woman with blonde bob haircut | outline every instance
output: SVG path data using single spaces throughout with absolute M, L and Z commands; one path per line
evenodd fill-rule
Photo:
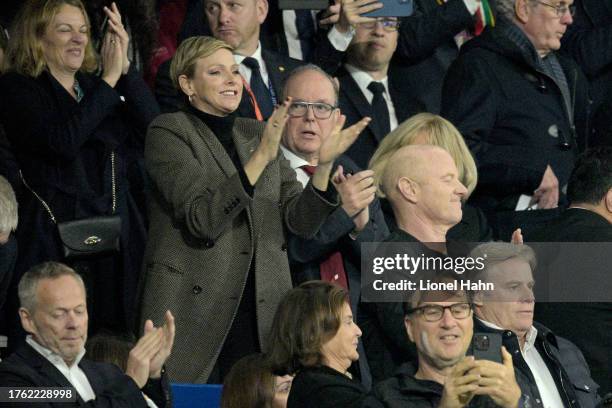
M 458 178 L 468 191 L 466 200 L 476 187 L 478 176 L 475 162 L 461 134 L 452 123 L 438 115 L 427 113 L 420 113 L 410 118 L 402 123 L 385 137 L 370 160 L 369 168 L 374 170 L 374 183 L 378 187 L 377 194 L 382 198 L 381 202 L 387 224 L 391 230 L 397 226 L 389 203 L 384 199 L 386 195 L 382 187 L 381 177 L 390 158 L 396 151 L 405 146 L 421 144 L 437 146 L 447 151 L 454 160 L 458 170 Z M 463 217 L 460 223 L 449 230 L 447 237 L 457 240 L 472 242 L 490 241 L 492 232 L 483 213 L 474 207 L 464 203 L 463 210 Z
M 106 34 L 102 42 L 99 60 L 92 46 L 89 20 L 81 0 L 27 0 L 13 24 L 5 66 L 6 72 L 0 79 L 0 117 L 24 181 L 20 198 L 19 218 L 21 222 L 17 234 L 19 251 L 15 272 L 16 280 L 33 265 L 50 260 L 66 263 L 82 274 L 89 294 L 90 330 L 94 335 L 99 329 L 122 333 L 135 322 L 134 294 L 137 289 L 146 233 L 142 213 L 132 192 L 145 185 L 137 162 L 143 158 L 144 138 L 148 124 L 158 113 L 157 104 L 150 91 L 127 57 L 131 42 L 115 3 L 103 9 L 108 21 Z M 70 257 L 66 248 L 74 248 L 69 239 L 71 234 L 58 235 L 61 227 L 73 221 L 88 224 L 86 237 L 114 243 L 101 251 L 80 258 Z M 112 221 L 112 233 L 104 234 L 101 218 Z M 100 67 L 100 76 L 92 74 Z
M 320 164 L 304 189 L 289 164 L 279 152 L 279 143 L 287 121 L 291 98 L 287 96 L 265 123 L 236 115 L 243 96 L 243 82 L 230 45 L 210 37 L 191 37 L 179 46 L 170 67 L 172 81 L 188 102 L 181 111 L 158 116 L 148 129 L 145 152 L 145 163 L 152 185 L 149 203 L 151 220 L 145 258 L 145 276 L 142 315 L 162 319 L 166 310 L 181 310 L 194 317 L 180 327 L 168 368 L 175 380 L 185 382 L 221 382 L 236 361 L 245 356 L 262 350 L 278 303 L 292 285 L 284 235 L 287 230 L 305 239 L 314 236 L 326 218 L 336 207 L 336 198 L 327 188 L 333 162 L 352 142 L 366 125 L 363 121 L 344 130 L 340 121 L 321 147 Z M 194 348 L 194 339 L 198 339 L 198 347 Z
M 358 326 L 354 323 L 349 303 L 348 292 L 340 286 L 322 281 L 308 281 L 291 290 L 280 303 L 272 325 L 269 358 L 270 363 L 274 371 L 280 374 L 296 374 L 289 394 L 288 407 L 342 407 L 359 406 L 366 399 L 366 391 L 361 383 L 353 379 L 348 372 L 350 365 L 359 359 L 357 348 L 358 340 L 362 333 Z

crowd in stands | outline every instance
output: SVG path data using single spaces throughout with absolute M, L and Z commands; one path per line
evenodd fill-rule
M 0 385 L 12 387 L 73 387 L 73 406 L 112 407 L 172 407 L 171 383 L 223 384 L 221 407 L 515 407 L 570 408 L 612 407 L 612 301 L 538 302 L 534 293 L 539 259 L 530 242 L 612 243 L 612 0 L 413 0 L 414 13 L 407 17 L 367 15 L 385 10 L 378 0 L 331 0 L 325 9 L 281 9 L 278 0 L 27 0 L 0 4 L 0 340 Z M 366 301 L 363 264 L 369 243 L 400 245 L 432 258 L 447 259 L 461 246 L 473 258 L 487 258 L 486 268 L 472 273 L 432 270 L 427 280 L 447 289 L 414 289 L 399 301 Z M 499 291 L 450 287 L 457 281 L 492 281 Z M 485 360 L 476 349 L 483 336 L 499 348 Z M 589 281 L 589 269 L 575 272 Z

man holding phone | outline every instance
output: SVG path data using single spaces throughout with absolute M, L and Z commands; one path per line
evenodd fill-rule
M 544 326 L 533 320 L 535 301 L 533 290 L 535 284 L 532 271 L 536 269 L 536 259 L 534 251 L 529 246 L 497 242 L 480 245 L 471 252 L 470 258 L 485 257 L 485 268 L 466 278 L 472 281 L 480 280 L 493 283 L 495 290 L 487 292 L 475 292 L 473 299 L 476 331 L 501 334 L 504 347 L 512 354 L 516 378 L 521 388 L 526 404 L 528 400 L 532 407 L 596 407 L 600 400 L 597 392 L 599 387 L 591 377 L 589 368 L 580 350 L 570 341 L 557 336 Z
M 432 291 L 416 290 L 404 305 L 406 330 L 411 341 L 415 343 L 418 357 L 418 367 L 410 362 L 404 364 L 395 376 L 378 384 L 374 389 L 375 396 L 388 408 L 403 407 L 431 407 L 448 408 L 471 407 L 495 407 L 514 408 L 520 406 L 521 392 L 515 378 L 511 354 L 503 346 L 498 352 L 502 354 L 503 364 L 485 360 L 477 360 L 472 356 L 466 356 L 473 334 L 472 306 L 468 294 L 464 291 Z M 456 281 L 458 275 L 451 272 L 438 274 L 431 280 L 442 283 Z

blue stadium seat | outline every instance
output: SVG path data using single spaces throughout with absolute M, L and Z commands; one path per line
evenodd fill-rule
M 221 399 L 222 385 L 212 384 L 192 384 L 172 383 L 171 387 L 173 395 L 173 408 L 219 408 Z

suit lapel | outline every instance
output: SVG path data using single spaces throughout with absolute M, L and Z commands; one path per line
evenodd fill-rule
M 344 93 L 348 99 L 358 112 L 361 117 L 368 116 L 374 119 L 371 105 L 370 105 L 357 84 L 349 73 L 343 68 L 338 72 L 338 76 L 340 84 L 340 92 Z M 368 127 L 374 135 L 377 141 L 380 141 L 384 135 L 383 136 L 376 125 L 375 127 L 375 121 L 371 121 Z
M 18 350 L 17 354 L 25 361 L 26 365 L 30 367 L 40 374 L 45 380 L 45 386 L 70 387 L 74 389 L 73 385 L 68 380 L 59 370 L 44 357 L 35 350 L 30 345 L 26 344 Z M 84 402 L 78 393 L 76 393 L 79 405 L 83 404 Z M 91 379 L 88 375 L 88 378 L 91 382 Z
M 256 117 L 255 112 L 248 93 L 245 87 L 243 87 L 243 91 L 240 103 L 237 112 L 240 117 L 244 117 L 251 118 L 255 119 Z
M 276 54 L 265 49 L 262 49 L 262 57 L 265 62 L 270 81 L 272 85 L 278 104 L 280 101 L 282 86 L 283 79 L 288 72 L 289 67 L 287 67 L 281 62 Z
M 396 84 L 395 77 L 392 69 L 390 69 L 388 78 L 389 78 L 388 85 L 389 83 L 389 92 L 395 111 L 396 116 L 399 124 L 400 124 L 406 119 L 407 119 L 411 112 L 410 111 L 412 104 L 409 99 L 411 96 L 401 92 L 399 87 Z

